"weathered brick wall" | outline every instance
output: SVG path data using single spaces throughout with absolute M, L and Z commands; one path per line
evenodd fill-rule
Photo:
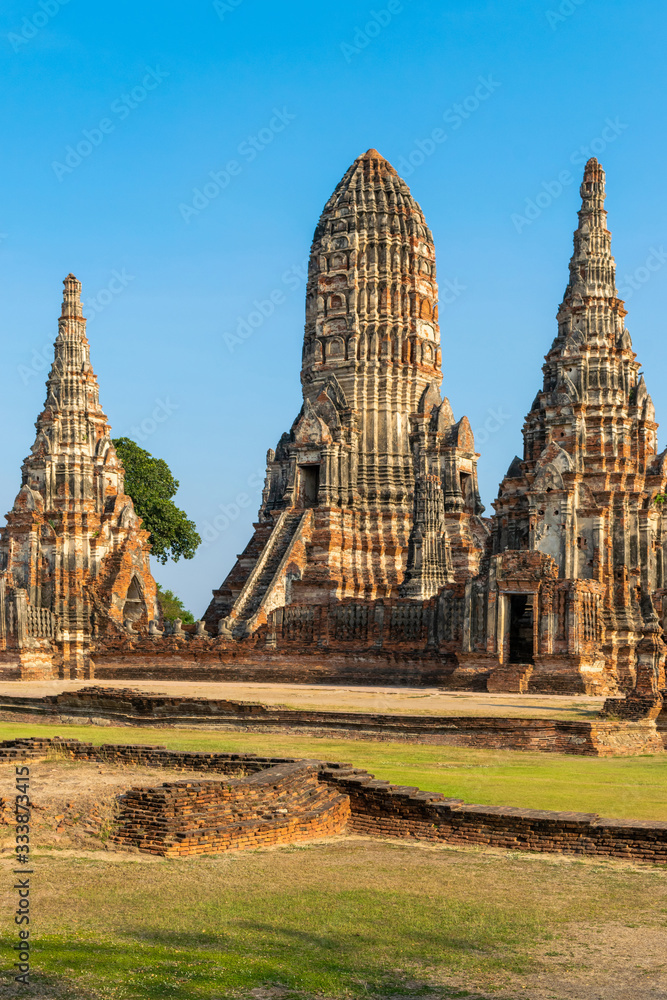
M 80 744 L 74 740 L 24 739 L 0 743 L 0 759 L 43 755 L 54 745 L 75 759 L 101 760 L 169 768 L 178 767 L 234 775 L 229 781 L 169 782 L 157 788 L 135 788 L 122 800 L 117 843 L 155 853 L 176 856 L 285 843 L 343 832 L 465 845 L 479 845 L 505 849 L 590 855 L 667 864 L 667 822 L 606 819 L 594 814 L 473 805 L 411 786 L 395 786 L 349 764 L 279 758 L 260 758 L 252 755 L 183 753 L 159 747 Z M 239 782 L 238 773 L 255 772 Z M 323 785 L 331 794 L 319 794 Z
M 151 694 L 131 690 L 96 686 L 38 699 L 9 696 L 0 698 L 0 712 L 25 710 L 66 716 L 99 717 L 126 724 L 138 721 L 169 722 L 173 724 L 223 723 L 231 728 L 242 727 L 244 731 L 294 731 L 359 739 L 394 740 L 484 748 L 605 756 L 664 752 L 663 739 L 667 744 L 667 730 L 659 732 L 653 720 L 623 721 L 606 719 L 583 721 L 481 717 L 422 716 L 282 709 L 257 703 Z
M 284 652 L 280 649 L 271 649 L 253 639 L 231 645 L 212 639 L 190 638 L 153 640 L 138 636 L 136 640 L 120 637 L 94 651 L 95 678 L 99 680 L 159 680 L 224 681 L 401 686 L 447 686 L 456 666 L 454 659 L 429 651 L 405 649 L 360 649 L 352 648 L 324 649 L 314 644 Z M 486 674 L 473 675 L 463 683 L 456 680 L 451 686 L 457 690 L 485 690 Z
M 421 791 L 414 787 L 392 785 L 358 769 L 324 768 L 319 777 L 349 795 L 351 813 L 347 831 L 372 836 L 406 838 L 465 845 L 481 845 L 506 849 L 592 855 L 667 864 L 667 822 L 605 819 L 593 814 L 472 805 L 435 793 Z
M 56 738 L 50 741 L 39 740 L 40 746 L 54 748 L 64 755 L 76 760 L 90 760 L 129 766 L 135 765 L 186 770 L 201 770 L 206 773 L 241 774 L 260 772 L 281 763 L 292 763 L 294 758 L 265 758 L 250 754 L 218 753 L 167 750 L 164 746 L 107 744 L 99 745 L 71 740 L 60 740 Z M 0 756 L 5 745 L 0 743 Z
M 318 780 L 319 763 L 301 761 L 276 766 L 243 780 L 168 783 L 156 788 L 135 788 L 121 797 L 118 829 L 112 839 L 117 844 L 164 856 L 179 856 L 292 842 L 341 833 L 349 817 L 349 798 L 334 787 Z

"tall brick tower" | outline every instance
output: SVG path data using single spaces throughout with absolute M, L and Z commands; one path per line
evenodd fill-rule
M 601 693 L 630 688 L 638 681 L 657 684 L 665 654 L 656 614 L 662 607 L 667 536 L 660 498 L 664 491 L 667 472 L 666 452 L 658 456 L 655 414 L 625 323 L 626 310 L 615 286 L 615 266 L 606 222 L 604 170 L 593 158 L 586 165 L 581 191 L 582 202 L 564 298 L 557 315 L 558 333 L 545 360 L 543 384 L 525 420 L 523 459 L 515 458 L 503 480 L 495 506 L 488 576 L 470 584 L 464 662 L 493 668 L 489 684 L 493 690 L 582 691 Z
M 90 646 L 96 635 L 108 628 L 123 629 L 125 623 L 142 626 L 158 616 L 155 584 L 150 572 L 148 535 L 123 488 L 124 473 L 110 438 L 111 428 L 99 402 L 99 388 L 91 364 L 80 299 L 81 283 L 70 273 L 66 279 L 54 360 L 48 379 L 46 405 L 36 421 L 37 438 L 22 468 L 22 486 L 0 536 L 0 639 L 5 664 L 19 663 L 23 676 L 48 676 L 53 667 L 62 677 L 91 677 Z
M 405 578 L 410 549 L 410 581 L 404 596 L 429 597 L 455 571 L 446 549 L 445 500 L 469 520 L 482 511 L 477 489 L 475 444 L 466 418 L 456 424 L 448 402 L 440 399 L 441 356 L 433 239 L 420 208 L 402 178 L 373 148 L 353 162 L 325 206 L 312 242 L 306 297 L 306 315 L 302 370 L 303 406 L 289 433 L 284 433 L 275 451 L 269 451 L 265 490 L 254 537 L 212 601 L 205 618 L 210 629 L 226 618 L 225 626 L 241 636 L 261 622 L 261 611 L 293 602 L 318 604 L 352 598 L 368 600 L 396 597 Z M 425 441 L 431 432 L 438 438 L 432 464 L 418 458 L 417 437 Z M 416 507 L 420 523 L 413 533 L 413 511 Z M 457 524 L 458 535 L 469 530 Z

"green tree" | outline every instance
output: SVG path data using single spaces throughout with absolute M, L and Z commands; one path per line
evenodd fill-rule
M 143 519 L 143 527 L 150 532 L 150 540 L 153 555 L 163 564 L 170 558 L 177 562 L 181 556 L 186 559 L 192 559 L 201 541 L 194 522 L 188 519 L 185 513 L 175 505 L 172 499 L 179 487 L 179 482 L 175 480 L 166 462 L 153 456 L 130 439 L 123 437 L 112 441 L 125 470 L 125 491 L 132 498 L 136 512 Z
M 173 622 L 176 618 L 180 618 L 184 623 L 194 623 L 195 620 L 193 615 L 190 611 L 186 610 L 181 599 L 174 594 L 171 590 L 163 590 L 161 586 L 157 584 L 158 597 L 164 619 Z

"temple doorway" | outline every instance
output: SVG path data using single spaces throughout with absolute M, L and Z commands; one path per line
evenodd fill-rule
M 301 466 L 301 473 L 302 495 L 304 506 L 309 507 L 317 506 L 320 480 L 320 468 L 319 464 Z
M 143 615 L 147 615 L 147 610 L 143 595 L 142 589 L 136 576 L 133 578 L 129 588 L 123 610 L 123 620 L 138 621 Z
M 510 596 L 509 651 L 509 662 L 527 664 L 534 662 L 534 635 L 533 628 L 534 594 L 516 594 Z

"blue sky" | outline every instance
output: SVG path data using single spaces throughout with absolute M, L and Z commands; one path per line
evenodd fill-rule
M 607 169 L 609 219 L 621 287 L 628 297 L 628 324 L 661 420 L 667 420 L 665 309 L 667 298 L 667 171 L 665 5 L 657 0 L 553 0 L 504 3 L 385 0 L 328 4 L 236 0 L 94 4 L 78 0 L 5 0 L 0 15 L 1 128 L 0 293 L 4 374 L 0 405 L 5 431 L 0 437 L 0 511 L 11 508 L 40 409 L 65 275 L 72 270 L 83 283 L 93 364 L 115 436 L 126 435 L 169 463 L 181 485 L 177 499 L 208 539 L 194 560 L 155 569 L 199 616 L 250 536 L 267 449 L 288 429 L 300 406 L 299 374 L 305 286 L 303 266 L 322 206 L 354 157 L 374 146 L 403 172 L 435 236 L 441 293 L 444 387 L 457 416 L 468 414 L 478 439 L 480 483 L 487 508 L 521 441 L 521 423 L 540 384 L 542 359 L 555 333 L 555 313 L 565 287 L 583 161 L 595 153 Z M 259 302 L 267 314 L 245 340 L 235 333 Z

